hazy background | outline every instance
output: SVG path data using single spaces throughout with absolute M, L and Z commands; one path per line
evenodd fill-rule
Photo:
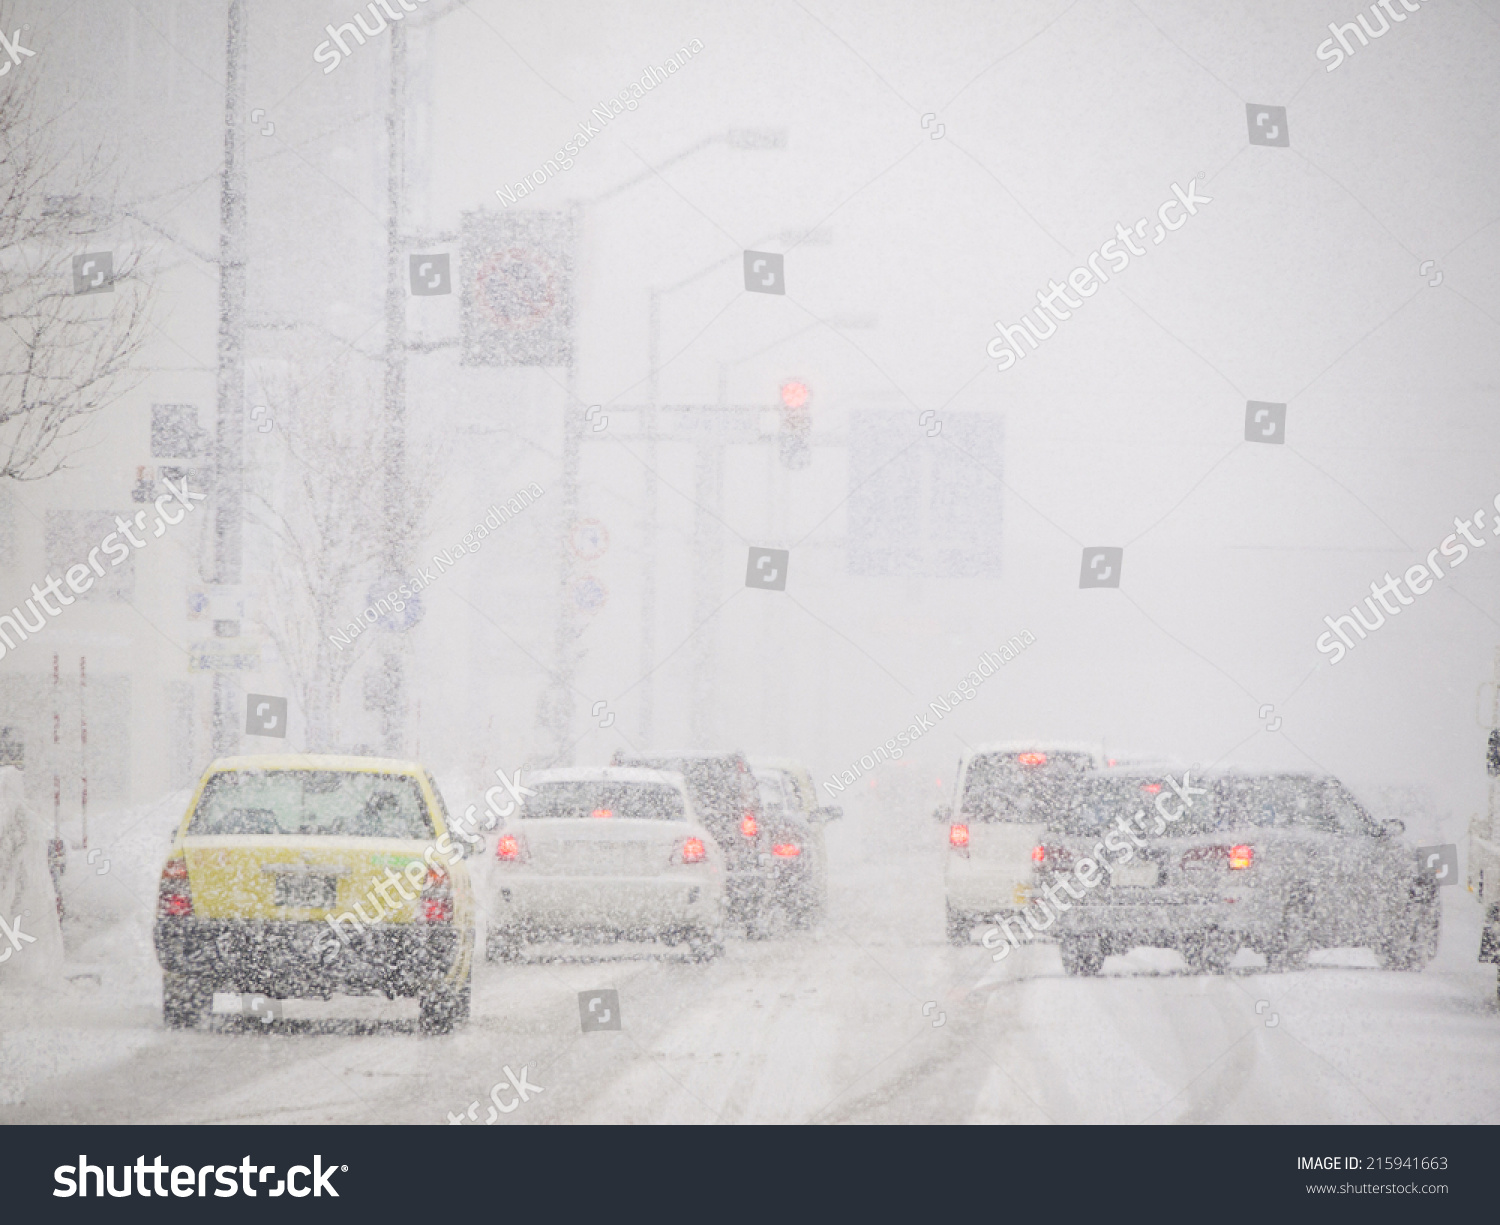
M 1314 641 L 1388 570 L 1400 575 L 1500 491 L 1497 391 L 1500 7 L 1430 3 L 1328 73 L 1314 50 L 1356 7 L 1332 3 L 566 5 L 428 2 L 408 17 L 406 196 L 411 252 L 451 252 L 455 293 L 407 301 L 410 337 L 452 341 L 461 327 L 460 218 L 540 166 L 602 102 L 697 38 L 704 47 L 511 212 L 576 207 L 573 395 L 565 370 L 461 366 L 456 346 L 411 355 L 406 372 L 409 446 L 433 457 L 432 510 L 411 555 L 420 564 L 532 481 L 546 493 L 424 594 L 425 619 L 399 639 L 410 684 L 403 751 L 427 762 L 459 807 L 486 773 L 555 755 L 538 709 L 557 657 L 564 413 L 602 404 L 610 428 L 585 435 L 577 512 L 606 526 L 609 551 L 579 568 L 608 591 L 602 609 L 580 616 L 571 757 L 597 764 L 620 745 L 718 745 L 805 759 L 822 780 L 897 733 L 1005 640 L 1029 630 L 1037 640 L 908 756 L 918 773 L 947 780 L 965 744 L 1027 736 L 1086 739 L 1193 760 L 1333 770 L 1362 792 L 1417 783 L 1452 817 L 1415 837 L 1457 841 L 1485 791 L 1476 697 L 1500 643 L 1500 546 L 1482 550 L 1332 668 Z M 142 383 L 98 423 L 70 473 L 9 490 L 0 602 L 9 607 L 46 573 L 41 524 L 48 509 L 125 511 L 155 404 L 190 404 L 214 428 L 225 6 L 143 0 L 129 5 L 12 4 L 7 22 L 35 52 L 0 83 L 44 98 L 64 137 L 109 149 L 138 234 L 154 237 L 158 299 Z M 327 75 L 311 53 L 354 6 L 250 2 L 247 101 L 275 130 L 248 137 L 247 409 L 317 380 L 380 431 L 389 33 L 378 34 Z M 96 800 L 148 798 L 200 772 L 210 755 L 205 676 L 187 672 L 183 588 L 198 580 L 203 540 L 186 533 L 140 555 L 134 607 L 78 607 L 0 663 L 13 703 L 46 690 L 54 650 L 130 682 L 95 718 Z M 661 443 L 657 539 L 644 532 L 646 467 L 628 406 L 647 401 L 649 295 L 719 267 L 660 298 L 660 405 L 762 405 L 773 429 L 781 383 L 798 377 L 811 389 L 813 464 L 783 468 L 774 442 L 730 445 L 705 486 L 688 442 Z M 1001 374 L 984 347 L 1123 224 L 1134 225 L 1194 177 L 1212 202 L 1086 301 L 1039 350 Z M 990 571 L 982 576 L 851 573 L 850 555 L 946 556 L 966 531 Z M 246 421 L 247 488 L 281 499 L 305 462 Z M 654 724 L 642 730 L 642 581 L 656 581 Z M 786 251 L 786 296 L 745 292 L 742 250 Z M 749 545 L 791 549 L 786 592 L 745 589 Z M 1287 402 L 1287 445 L 1243 442 L 1246 400 Z M 1079 590 L 1082 548 L 1125 546 L 1119 590 Z M 1248 145 L 1246 103 L 1287 107 L 1290 148 Z M 350 744 L 377 740 L 358 669 L 345 686 L 341 734 Z M 275 550 L 246 528 L 247 635 Z M 738 149 L 721 137 L 741 128 L 785 130 L 785 149 Z M 272 649 L 244 691 L 290 692 Z M 898 508 L 873 527 L 848 511 L 875 492 Z M 952 449 L 965 436 L 996 448 L 983 470 Z M 295 702 L 288 741 L 246 740 L 245 751 L 303 747 Z M 723 522 L 695 538 L 699 504 Z M 617 718 L 600 729 L 589 708 L 602 699 Z M 929 437 L 925 409 L 952 423 Z

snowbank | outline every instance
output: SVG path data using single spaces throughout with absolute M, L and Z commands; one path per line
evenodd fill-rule
M 60 977 L 63 961 L 63 946 L 55 892 L 47 861 L 49 831 L 25 801 L 22 772 L 13 766 L 0 767 L 0 917 L 11 931 L 10 937 L 0 928 L 0 990 L 18 981 Z

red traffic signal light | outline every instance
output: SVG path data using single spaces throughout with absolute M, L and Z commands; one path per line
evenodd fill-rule
M 806 384 L 799 380 L 792 379 L 782 384 L 780 391 L 782 401 L 785 407 L 792 410 L 798 410 L 805 407 L 810 397 L 810 391 Z

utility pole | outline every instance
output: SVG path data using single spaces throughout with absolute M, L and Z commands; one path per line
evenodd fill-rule
M 213 584 L 234 586 L 242 582 L 243 513 L 244 342 L 246 298 L 246 179 L 243 113 L 246 67 L 245 0 L 229 0 L 226 39 L 225 152 L 221 184 L 220 309 L 218 344 L 217 413 L 214 465 L 214 527 Z M 232 674 L 216 670 L 213 680 L 213 745 L 215 756 L 236 752 L 240 740 L 237 702 L 238 686 Z
M 559 766 L 572 765 L 571 730 L 574 713 L 573 683 L 576 672 L 578 625 L 576 585 L 578 572 L 571 537 L 578 515 L 580 493 L 579 486 L 585 418 L 583 409 L 575 401 L 578 348 L 576 331 L 569 341 L 563 422 L 563 440 L 561 530 L 560 604 L 557 623 L 556 672 L 547 711 L 556 736 L 553 764 Z M 580 228 L 579 207 L 574 203 L 570 223 L 570 241 L 576 242 Z M 569 289 L 574 296 L 568 315 L 576 330 L 576 291 Z
M 660 321 L 661 295 L 654 287 L 649 294 L 648 332 L 648 373 L 647 404 L 642 413 L 642 426 L 645 437 L 645 468 L 644 483 L 642 593 L 640 644 L 640 669 L 643 680 L 640 686 L 640 735 L 642 743 L 650 748 L 654 743 L 654 693 L 653 672 L 656 666 L 656 567 L 657 561 L 658 479 L 656 474 L 659 463 L 658 432 Z
M 390 80 L 386 126 L 388 142 L 387 282 L 385 300 L 385 350 L 383 436 L 383 459 L 385 490 L 384 570 L 387 577 L 404 575 L 409 544 L 407 537 L 409 522 L 406 482 L 406 262 L 403 242 L 404 200 L 406 45 L 404 23 L 390 22 Z M 378 686 L 384 752 L 399 757 L 404 751 L 405 709 L 404 662 L 398 637 L 387 636 L 381 654 L 381 673 Z

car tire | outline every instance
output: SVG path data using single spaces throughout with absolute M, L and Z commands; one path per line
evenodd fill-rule
M 1100 976 L 1105 958 L 1103 944 L 1097 937 L 1064 936 L 1059 943 L 1065 973 L 1076 976 Z
M 190 975 L 165 973 L 163 977 L 163 1019 L 168 1028 L 187 1029 L 196 1027 L 209 1013 L 212 1007 L 213 989 Z
M 1238 951 L 1238 942 L 1222 933 L 1206 932 L 1191 936 L 1183 941 L 1180 950 L 1193 973 L 1217 975 L 1225 973 L 1231 960 Z
M 946 913 L 946 934 L 948 942 L 953 946 L 963 947 L 971 944 L 971 937 L 972 921 L 969 916 L 956 912 L 949 906 Z
M 524 960 L 524 938 L 519 932 L 504 930 L 493 930 L 488 933 L 486 945 L 486 960 L 514 963 Z
M 685 939 L 688 948 L 689 958 L 694 963 L 705 964 L 714 960 L 723 954 L 724 948 L 721 930 L 709 931 L 696 929 L 687 933 Z
M 762 907 L 745 921 L 745 935 L 748 940 L 757 941 L 771 940 L 781 934 L 787 925 L 788 918 L 784 904 L 768 897 L 763 900 Z
M 1409 907 L 1403 918 L 1398 931 L 1378 943 L 1374 950 L 1383 968 L 1412 972 L 1421 971 L 1436 954 L 1440 931 L 1440 911 L 1436 900 Z
M 419 1027 L 422 1033 L 434 1035 L 451 1033 L 456 1026 L 466 1024 L 470 1017 L 471 1003 L 472 968 L 470 966 L 461 985 L 455 986 L 444 980 L 431 991 L 419 994 Z
M 1279 972 L 1286 972 L 1305 968 L 1312 945 L 1312 907 L 1310 898 L 1299 898 L 1289 902 L 1284 910 L 1281 924 L 1266 954 L 1268 969 Z

